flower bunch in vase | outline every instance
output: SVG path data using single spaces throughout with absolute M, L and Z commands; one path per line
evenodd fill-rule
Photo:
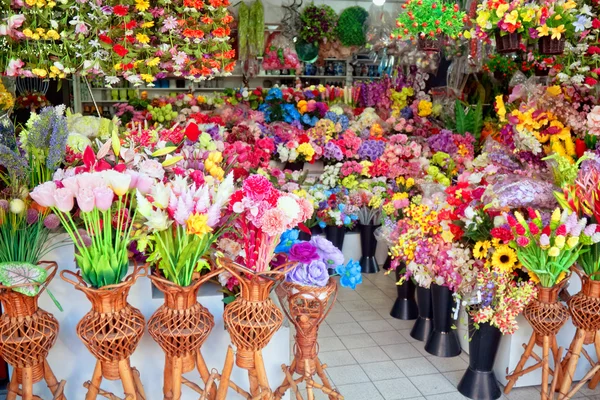
M 331 190 L 325 190 L 323 193 L 323 199 L 318 204 L 317 215 L 320 227 L 324 228 L 327 226 L 344 227 L 350 229 L 356 224 L 358 217 L 358 209 L 350 203 L 347 189 L 337 187 Z
M 539 50 L 541 54 L 546 54 L 551 55 L 562 54 L 565 40 L 575 38 L 575 28 L 574 23 L 576 19 L 577 5 L 574 0 L 561 0 L 540 5 L 538 14 L 539 18 L 537 21 L 538 25 L 536 31 L 538 39 Z

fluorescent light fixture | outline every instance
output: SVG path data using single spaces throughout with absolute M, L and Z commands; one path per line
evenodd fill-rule
M 377 6 L 382 6 L 384 5 L 386 0 L 373 0 L 373 4 Z

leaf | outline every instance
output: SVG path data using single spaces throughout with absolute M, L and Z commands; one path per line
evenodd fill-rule
M 228 296 L 223 299 L 224 304 L 227 305 L 233 302 L 236 298 L 236 296 L 231 295 L 233 296 Z
M 166 155 L 176 150 L 178 148 L 175 146 L 169 146 L 158 150 L 153 153 L 152 154 L 153 157 L 159 157 L 165 155 Z
M 182 156 L 175 156 L 177 157 L 172 157 L 165 160 L 162 164 L 163 167 L 167 167 L 175 164 L 180 161 L 185 157 Z
M 477 141 L 479 141 L 483 127 L 483 105 L 481 100 L 479 100 L 475 108 L 470 110 L 469 115 L 473 114 L 471 119 L 472 123 L 472 131 L 469 132 L 474 136 Z
M 16 292 L 21 293 L 27 296 L 36 296 L 41 288 L 33 283 L 43 283 L 47 277 L 47 272 L 45 269 L 30 263 L 18 262 L 12 262 L 8 263 L 0 263 L 0 281 L 4 286 L 26 285 L 12 289 Z
M 460 100 L 456 100 L 455 107 L 456 130 L 459 134 L 464 135 L 468 130 L 468 124 L 467 117 L 464 110 L 462 102 Z

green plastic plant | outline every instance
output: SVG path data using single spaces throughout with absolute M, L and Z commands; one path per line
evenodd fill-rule
M 305 8 L 301 15 L 302 26 L 299 33 L 300 38 L 307 43 L 317 43 L 325 39 L 333 39 L 335 35 L 338 17 L 334 10 L 329 5 L 323 5 L 317 6 L 312 3 Z
M 413 38 L 426 36 L 435 37 L 443 34 L 453 38 L 457 37 L 461 34 L 466 14 L 460 10 L 458 5 L 444 2 L 439 0 L 409 0 L 401 7 L 407 11 L 400 14 L 397 20 L 397 28 L 392 33 L 399 38 Z
M 362 46 L 366 43 L 365 28 L 365 23 L 368 17 L 368 12 L 363 8 L 359 6 L 354 6 L 345 9 L 340 15 L 336 31 L 338 37 L 343 46 Z
M 4 262 L 0 264 L 0 283 L 6 286 L 19 286 L 12 289 L 16 292 L 32 297 L 38 294 L 40 290 L 39 284 L 42 284 L 47 278 L 47 271 L 43 268 L 27 262 Z

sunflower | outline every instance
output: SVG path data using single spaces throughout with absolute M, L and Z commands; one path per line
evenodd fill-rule
M 496 266 L 506 272 L 512 272 L 515 266 L 518 261 L 517 255 L 513 249 L 506 245 L 503 245 L 496 248 L 492 257 L 492 265 Z
M 474 245 L 473 250 L 473 254 L 476 259 L 482 259 L 486 257 L 489 249 L 491 246 L 491 242 L 489 241 L 479 241 Z
M 528 271 L 528 274 L 531 282 L 535 283 L 533 284 L 538 284 L 540 281 L 536 274 L 534 272 L 530 271 Z

